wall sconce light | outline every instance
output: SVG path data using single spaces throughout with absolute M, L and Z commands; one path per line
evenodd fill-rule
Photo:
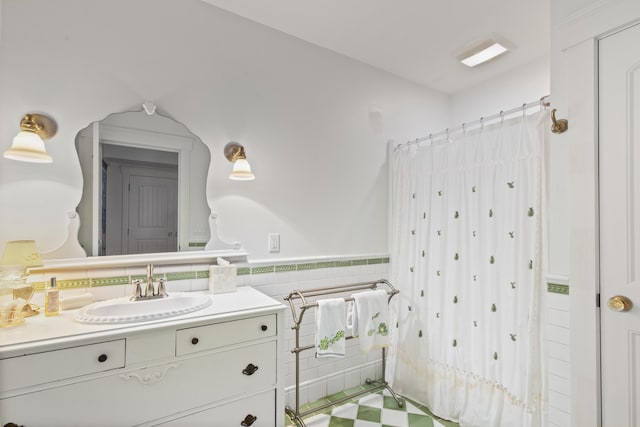
M 56 134 L 57 128 L 56 122 L 52 119 L 46 116 L 38 114 L 25 114 L 20 123 L 20 131 L 13 140 L 12 146 L 4 152 L 4 157 L 10 159 L 27 162 L 42 163 L 52 163 L 52 158 L 46 151 L 44 143 L 44 139 L 50 139 Z
M 233 163 L 233 169 L 229 176 L 229 179 L 245 181 L 254 180 L 255 176 L 252 172 L 249 162 L 246 159 L 246 155 L 243 146 L 236 142 L 229 142 L 224 149 L 224 154 L 227 159 L 228 160 Z

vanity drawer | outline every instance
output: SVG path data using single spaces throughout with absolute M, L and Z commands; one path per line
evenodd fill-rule
M 272 427 L 276 425 L 275 399 L 275 391 L 271 390 L 263 393 L 232 402 L 167 422 L 154 425 L 178 427 L 179 426 L 189 427 L 196 426 L 233 426 L 250 425 L 253 427 Z M 253 422 L 246 417 L 256 417 Z M 284 417 L 283 413 L 277 415 Z M 246 420 L 245 424 L 241 423 Z
M 177 330 L 176 333 L 176 356 L 180 356 L 221 347 L 276 335 L 276 315 L 274 314 L 227 322 L 219 323 L 197 327 Z
M 41 384 L 124 367 L 125 363 L 125 339 L 117 340 L 82 346 L 74 347 L 10 358 L 0 360 L 0 378 L 2 378 L 0 392 Z

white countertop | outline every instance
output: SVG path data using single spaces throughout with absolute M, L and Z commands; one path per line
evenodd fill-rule
M 284 305 L 272 298 L 248 286 L 237 287 L 237 292 L 220 294 L 209 294 L 212 301 L 211 305 L 193 313 L 156 320 L 135 323 L 99 325 L 93 324 L 84 324 L 74 321 L 74 317 L 79 309 L 63 311 L 57 316 L 46 317 L 42 314 L 27 318 L 23 324 L 6 328 L 0 328 L 0 358 L 11 357 L 29 352 L 37 348 L 56 346 L 77 341 L 101 340 L 122 335 L 147 331 L 153 329 L 210 322 L 212 320 L 229 318 L 230 320 L 237 316 L 243 316 L 254 313 L 258 315 L 263 312 L 278 309 L 284 309 Z

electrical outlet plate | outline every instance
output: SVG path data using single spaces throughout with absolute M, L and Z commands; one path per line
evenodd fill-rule
M 280 252 L 280 235 L 275 233 L 273 233 L 268 235 L 268 249 L 270 253 L 276 253 Z

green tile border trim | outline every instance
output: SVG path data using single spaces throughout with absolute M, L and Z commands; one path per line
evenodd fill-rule
M 290 265 L 276 265 L 275 268 L 275 272 L 279 272 L 296 271 L 297 269 L 297 265 L 293 264 L 288 264 Z
M 547 283 L 547 290 L 549 293 L 553 293 L 565 295 L 569 295 L 569 286 L 567 285 L 557 284 L 551 283 Z
M 185 272 L 171 272 L 165 273 L 167 281 L 184 280 L 189 280 L 196 279 L 201 272 L 189 271 Z M 165 277 L 164 273 L 161 275 L 154 275 L 154 279 L 158 279 L 164 277 Z
M 237 276 L 244 275 L 249 275 L 251 274 L 251 270 L 250 267 L 238 267 L 236 273 Z
M 307 262 L 297 264 L 267 265 L 252 267 L 239 267 L 237 271 L 237 275 L 259 274 L 275 272 L 275 273 L 284 272 L 309 270 L 331 268 L 336 268 L 371 265 L 388 264 L 390 259 L 386 257 L 381 258 L 359 259 L 347 260 Z
M 190 247 L 204 247 L 206 246 L 206 242 L 189 242 L 188 245 Z
M 345 260 L 327 261 L 309 262 L 273 265 L 243 266 L 238 266 L 236 275 L 241 276 L 270 273 L 275 273 L 321 269 L 330 268 L 339 268 L 372 265 L 388 264 L 390 259 L 387 256 L 382 258 L 372 258 Z M 57 282 L 59 289 L 75 289 L 116 285 L 127 285 L 136 280 L 146 281 L 146 275 L 137 274 L 129 276 L 120 276 L 59 280 Z M 154 281 L 158 281 L 161 278 L 166 277 L 167 281 L 171 281 L 205 279 L 209 278 L 209 270 L 202 270 L 200 271 L 168 272 L 165 274 L 154 274 Z M 31 282 L 36 292 L 42 292 L 45 287 L 45 282 Z
M 258 274 L 271 273 L 275 271 L 275 267 L 273 266 L 262 266 L 258 267 L 251 267 L 251 274 Z
M 96 278 L 86 279 L 86 282 L 88 282 L 88 286 L 95 287 L 117 285 L 125 285 L 130 283 L 129 276 L 119 276 L 115 277 L 110 277 Z M 65 282 L 64 280 L 60 282 Z

